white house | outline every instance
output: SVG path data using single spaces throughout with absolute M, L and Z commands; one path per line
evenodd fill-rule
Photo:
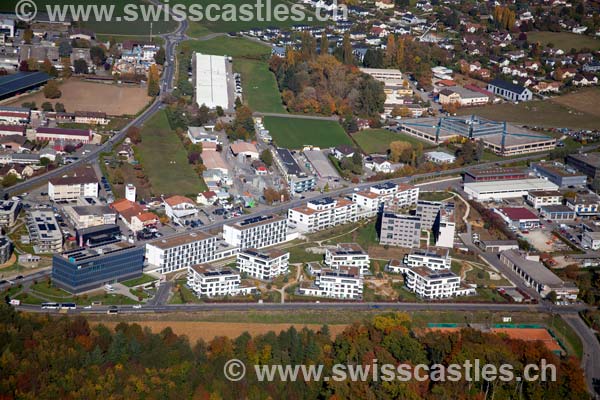
M 190 199 L 186 197 L 177 195 L 164 199 L 165 212 L 168 218 L 175 223 L 180 225 L 184 225 L 186 220 L 194 217 L 198 214 L 198 210 L 195 203 Z

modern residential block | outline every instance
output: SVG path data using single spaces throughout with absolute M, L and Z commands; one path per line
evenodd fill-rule
M 272 214 L 267 214 L 248 218 L 238 222 L 223 225 L 223 237 L 226 242 L 241 249 L 248 248 L 252 248 L 259 249 L 265 247 L 272 246 L 286 241 L 287 235 L 287 222 L 285 218 Z
M 334 248 L 326 248 L 325 259 L 325 264 L 331 268 L 338 270 L 343 267 L 357 267 L 361 276 L 369 273 L 370 261 L 369 255 L 358 243 L 340 243 Z
M 29 212 L 26 218 L 26 225 L 29 233 L 30 239 L 36 253 L 57 253 L 62 251 L 63 239 L 63 235 L 56 220 L 53 211 L 39 210 L 34 210 Z
M 293 208 L 288 210 L 288 221 L 291 227 L 295 228 L 302 232 L 313 232 L 356 221 L 357 219 L 357 204 L 346 199 L 326 197 L 321 199 L 313 200 L 309 200 L 305 206 Z
M 421 218 L 417 216 L 396 213 L 384 210 L 382 217 L 379 238 L 380 245 L 386 245 L 411 248 L 417 248 L 420 246 L 421 226 Z
M 193 265 L 188 268 L 187 284 L 194 292 L 199 297 L 211 297 L 233 296 L 252 294 L 256 289 L 255 287 L 247 286 L 242 286 L 240 274 L 228 268 L 219 268 L 206 264 L 202 265 Z
M 146 244 L 146 257 L 149 265 L 156 268 L 160 273 L 164 274 L 179 270 L 185 269 L 191 266 L 206 263 L 213 260 L 215 256 L 215 251 L 216 237 L 200 232 L 190 232 L 171 237 L 155 240 Z
M 314 282 L 302 282 L 298 290 L 300 295 L 341 299 L 358 300 L 362 299 L 363 287 L 363 279 L 361 278 L 359 268 L 355 267 L 344 267 L 337 270 L 325 268 L 315 271 L 316 279 Z
M 240 251 L 237 256 L 237 266 L 240 271 L 245 273 L 254 278 L 264 280 L 271 280 L 288 272 L 289 256 L 289 252 L 284 252 L 276 249 L 268 250 L 245 249 Z
M 10 200 L 0 200 L 0 227 L 10 227 L 15 223 L 22 208 L 22 205 L 20 201 Z

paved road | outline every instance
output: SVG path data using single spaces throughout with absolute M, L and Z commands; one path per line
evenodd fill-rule
M 578 315 L 578 314 L 563 314 L 562 316 L 567 323 L 577 334 L 580 338 L 583 344 L 583 356 L 581 361 L 581 365 L 585 372 L 588 389 L 595 397 L 596 399 L 600 398 L 600 343 L 594 333 Z

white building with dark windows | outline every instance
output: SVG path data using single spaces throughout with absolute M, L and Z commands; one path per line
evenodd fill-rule
M 287 235 L 287 222 L 285 218 L 272 214 L 268 214 L 247 218 L 238 222 L 223 225 L 223 238 L 227 243 L 240 249 L 251 248 L 259 249 L 265 247 L 272 246 L 286 241 Z
M 320 199 L 311 200 L 304 206 L 293 208 L 288 210 L 288 222 L 291 227 L 295 227 L 301 232 L 313 232 L 356 221 L 357 219 L 357 204 L 351 201 L 343 198 L 335 198 L 328 197 Z
M 424 299 L 431 300 L 449 298 L 458 296 L 475 294 L 475 289 L 461 284 L 461 278 L 448 269 L 442 270 L 434 270 L 427 267 L 414 267 L 406 270 L 405 277 L 405 284 L 407 288 L 418 296 Z
M 21 202 L 17 200 L 0 200 L 0 227 L 10 227 L 15 223 L 22 208 Z
M 385 245 L 412 248 L 418 248 L 420 245 L 421 229 L 421 218 L 417 216 L 404 214 L 395 213 L 391 211 L 384 210 L 380 226 L 379 243 Z
M 399 185 L 391 182 L 385 182 L 370 187 L 368 190 L 353 193 L 352 199 L 357 205 L 357 212 L 360 217 L 365 218 L 373 217 L 382 211 L 382 207 L 393 203 L 398 207 L 409 207 L 417 203 L 420 188 L 403 184 Z
M 248 295 L 255 291 L 257 287 L 245 286 L 242 285 L 240 274 L 228 268 L 219 268 L 206 264 L 201 265 L 193 265 L 188 268 L 187 284 L 194 293 L 199 297 L 206 297 L 211 298 L 215 297 Z
M 325 264 L 333 269 L 337 270 L 343 267 L 358 267 L 361 275 L 369 274 L 370 260 L 369 254 L 357 243 L 340 243 L 334 248 L 327 248 L 325 255 Z
M 503 98 L 506 100 L 513 102 L 517 102 L 528 101 L 532 100 L 533 93 L 528 89 L 520 85 L 515 84 L 510 82 L 499 79 L 495 79 L 487 84 L 487 90 L 495 95 Z
M 412 249 L 411 252 L 406 255 L 403 262 L 410 268 L 423 266 L 435 270 L 451 269 L 451 259 L 448 249 L 437 248 L 433 248 L 429 249 Z
M 360 274 L 359 268 L 355 267 L 343 267 L 336 270 L 325 268 L 315 271 L 316 279 L 314 282 L 303 281 L 297 292 L 301 295 L 319 297 L 353 300 L 358 300 L 362 299 L 363 289 L 363 280 Z
M 289 252 L 284 252 L 276 249 L 268 250 L 245 249 L 239 252 L 237 258 L 237 266 L 240 271 L 254 278 L 262 280 L 271 280 L 288 272 L 289 258 Z
M 189 232 L 167 238 L 157 239 L 146 244 L 146 258 L 150 267 L 163 274 L 188 268 L 194 265 L 203 264 L 212 261 L 215 257 L 216 237 L 200 232 Z

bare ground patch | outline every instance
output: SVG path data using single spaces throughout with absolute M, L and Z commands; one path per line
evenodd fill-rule
M 4 103 L 7 105 L 19 106 L 25 102 L 35 102 L 38 107 L 43 103 L 47 101 L 53 104 L 60 102 L 65 106 L 67 112 L 82 111 L 97 111 L 104 112 L 109 115 L 135 115 L 149 103 L 150 99 L 147 95 L 147 89 L 140 86 L 118 85 L 110 83 L 100 83 L 85 81 L 77 79 L 69 79 L 60 84 L 60 89 L 62 93 L 61 97 L 57 99 L 46 99 L 42 91 L 39 91 L 33 94 L 20 97 L 10 102 Z

